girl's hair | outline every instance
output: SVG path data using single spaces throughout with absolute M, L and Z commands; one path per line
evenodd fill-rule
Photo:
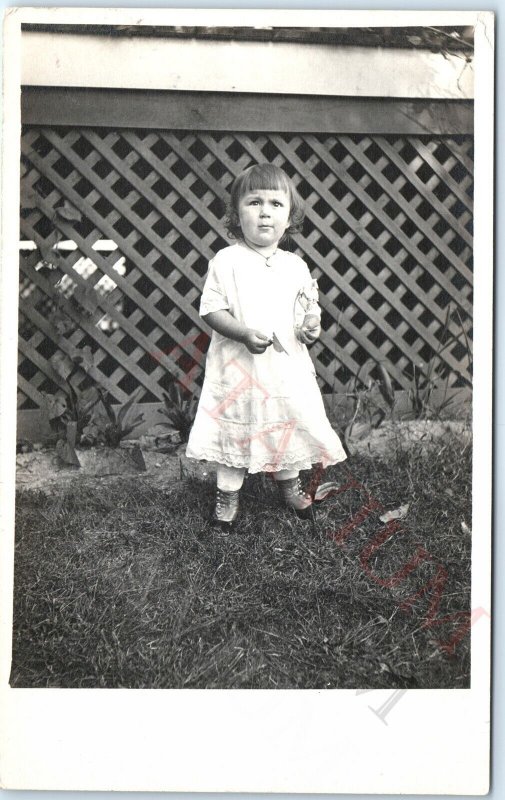
M 269 163 L 250 166 L 236 177 L 232 185 L 229 202 L 227 206 L 226 225 L 230 236 L 241 239 L 243 235 L 240 225 L 238 210 L 239 201 L 246 194 L 259 190 L 281 190 L 287 192 L 290 204 L 290 211 L 289 224 L 281 240 L 286 236 L 301 231 L 305 214 L 304 203 L 291 179 L 281 168 Z

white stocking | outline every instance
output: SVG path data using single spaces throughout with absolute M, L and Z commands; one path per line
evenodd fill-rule
M 241 490 L 240 489 L 243 483 L 245 472 L 245 468 L 236 468 L 223 465 L 218 465 L 217 470 L 217 487 L 222 490 L 228 492 Z
M 274 480 L 291 480 L 298 477 L 300 471 L 296 470 L 292 470 L 284 469 L 286 470 L 281 470 L 275 473 L 274 474 Z

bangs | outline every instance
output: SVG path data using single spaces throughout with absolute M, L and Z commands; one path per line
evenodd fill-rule
M 242 196 L 251 192 L 262 190 L 278 190 L 285 191 L 289 196 L 290 188 L 286 174 L 279 168 L 274 165 L 268 164 L 254 165 L 244 174 L 240 189 L 240 195 Z
M 229 234 L 232 238 L 241 239 L 242 235 L 238 210 L 240 199 L 246 195 L 259 191 L 284 191 L 288 195 L 290 207 L 289 225 L 283 236 L 293 234 L 301 231 L 305 214 L 303 201 L 293 181 L 281 168 L 269 163 L 264 163 L 251 166 L 238 175 L 233 182 L 230 194 L 230 199 L 227 205 L 227 216 L 225 224 Z

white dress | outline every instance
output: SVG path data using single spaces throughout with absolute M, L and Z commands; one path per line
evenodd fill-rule
M 213 331 L 207 356 L 204 382 L 195 420 L 188 442 L 186 454 L 193 459 L 213 461 L 229 466 L 246 468 L 250 473 L 308 469 L 315 463 L 334 464 L 347 458 L 341 442 L 328 421 L 312 363 L 306 346 L 295 337 L 294 309 L 300 290 L 310 290 L 314 284 L 307 266 L 298 255 L 279 250 L 266 262 L 264 257 L 241 244 L 236 244 L 219 251 L 211 261 L 200 304 L 200 315 L 226 309 L 240 322 L 269 336 L 274 333 L 286 352 L 276 350 L 272 344 L 263 354 L 253 354 L 242 344 Z M 309 313 L 320 313 L 319 307 L 313 303 Z

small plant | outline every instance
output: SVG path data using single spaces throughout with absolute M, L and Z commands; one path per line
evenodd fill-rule
M 439 418 L 445 409 L 453 402 L 455 395 L 448 396 L 450 371 L 448 366 L 441 361 L 441 354 L 448 348 L 460 343 L 460 337 L 449 331 L 449 325 L 451 318 L 451 305 L 447 309 L 446 317 L 438 348 L 429 361 L 425 371 L 421 369 L 423 365 L 412 362 L 412 383 L 409 392 L 409 397 L 415 418 L 422 419 L 429 417 Z M 466 331 L 457 308 L 455 311 L 465 343 L 470 370 L 472 365 L 472 352 Z M 439 401 L 435 403 L 433 395 L 436 389 L 443 384 L 443 394 Z
M 180 385 L 173 379 L 168 388 L 168 393 L 163 393 L 164 403 L 164 407 L 159 409 L 158 413 L 163 414 L 168 420 L 168 422 L 162 422 L 157 424 L 173 431 L 178 432 L 182 443 L 188 440 L 190 431 L 194 421 L 197 407 L 197 398 L 193 396 L 185 399 Z
M 352 416 L 344 431 L 344 442 L 348 448 L 351 439 L 359 439 L 372 429 L 378 428 L 388 416 L 393 414 L 395 403 L 395 396 L 390 377 L 383 363 L 369 362 L 360 369 L 357 375 L 353 377 L 347 394 L 353 401 L 353 409 Z M 374 380 L 369 373 L 373 365 L 377 366 L 379 378 Z
M 80 467 L 81 465 L 76 452 L 77 436 L 77 423 L 73 421 L 69 421 L 66 425 L 65 432 L 65 438 L 58 439 L 56 443 L 56 453 L 62 461 L 76 467 Z
M 378 362 L 377 366 L 380 376 L 380 380 L 377 381 L 377 386 L 392 413 L 395 405 L 395 395 L 391 379 L 385 366 L 384 362 Z
M 429 415 L 431 408 L 431 401 L 432 395 L 438 384 L 437 378 L 441 377 L 439 373 L 434 366 L 435 360 L 431 358 L 425 375 L 421 370 L 422 364 L 416 365 L 413 361 L 412 366 L 412 384 L 409 390 L 409 397 L 414 415 L 415 419 L 422 419 Z
M 16 454 L 23 454 L 33 452 L 34 448 L 33 444 L 27 439 L 22 438 L 17 440 L 16 445 Z
M 64 393 L 53 395 L 45 395 L 43 407 L 51 429 L 56 435 L 56 451 L 61 460 L 75 466 L 81 466 L 75 449 L 81 438 L 86 427 L 90 421 L 93 409 L 101 399 L 96 387 L 91 387 L 81 391 L 77 390 L 72 384 L 71 379 L 77 367 L 65 378 L 66 389 Z
M 121 441 L 129 436 L 144 420 L 143 413 L 134 414 L 132 408 L 137 399 L 135 394 L 131 396 L 121 408 L 116 411 L 108 395 L 101 387 L 96 387 L 105 413 L 95 414 L 91 422 L 84 431 L 83 444 L 100 444 L 114 448 L 118 447 Z
M 65 390 L 57 394 L 44 396 L 44 409 L 51 429 L 57 435 L 56 450 L 59 456 L 65 463 L 80 466 L 75 447 L 79 445 L 90 446 L 98 444 L 115 448 L 143 422 L 143 413 L 132 417 L 132 407 L 136 400 L 135 394 L 116 412 L 107 394 L 90 374 L 94 367 L 94 357 L 89 347 L 75 349 L 71 356 L 60 352 L 55 353 L 51 360 L 53 368 L 65 383 Z M 83 369 L 95 384 L 81 391 L 72 384 L 72 378 L 79 369 Z M 102 413 L 96 408 L 100 406 L 104 409 Z

